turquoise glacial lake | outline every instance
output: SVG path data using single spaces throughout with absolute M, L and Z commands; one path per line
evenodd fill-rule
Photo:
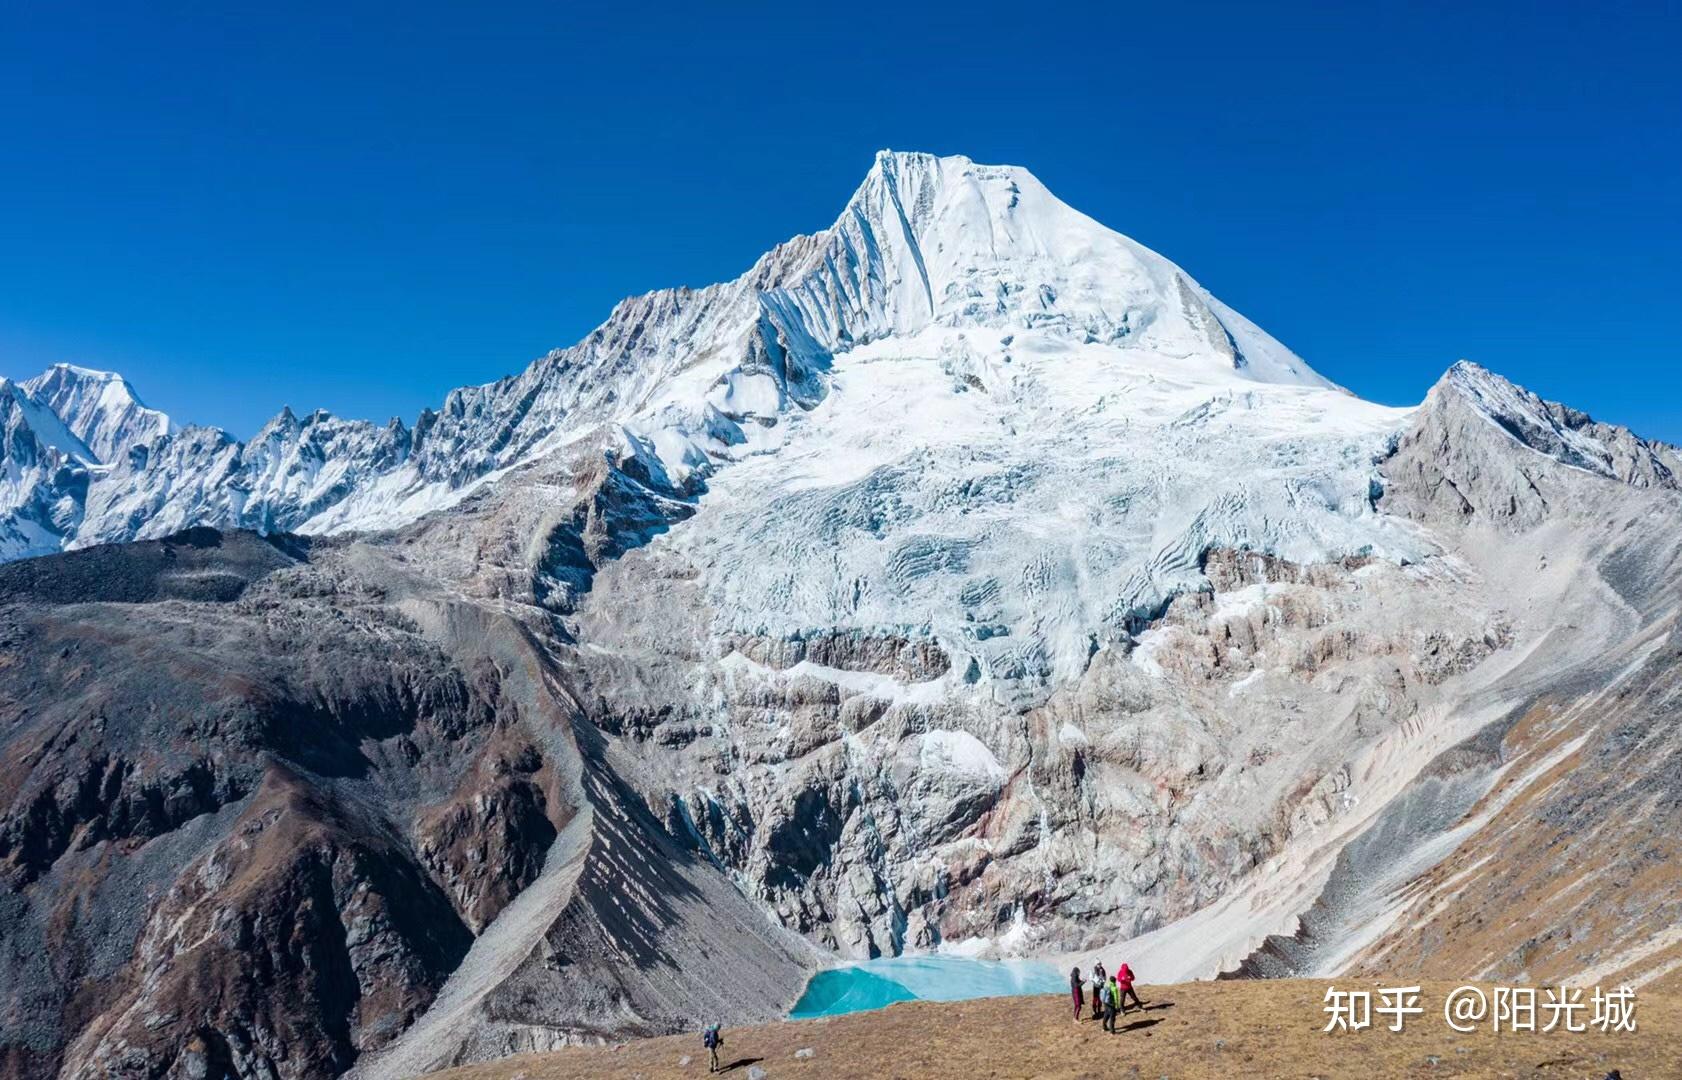
M 898 1001 L 915 1000 L 952 1001 L 986 997 L 1040 994 L 1067 991 L 1067 975 L 1037 961 L 994 961 L 948 956 L 931 955 L 891 957 L 858 962 L 816 973 L 789 1015 L 790 1019 L 806 1019 L 876 1009 Z

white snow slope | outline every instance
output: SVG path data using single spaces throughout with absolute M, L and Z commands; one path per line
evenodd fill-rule
M 836 359 L 825 401 L 784 424 L 781 449 L 715 475 L 698 514 L 657 544 L 672 544 L 710 573 L 711 607 L 733 622 L 715 631 L 782 636 L 846 626 L 937 639 L 953 658 L 970 657 L 993 678 L 1034 682 L 1078 675 L 1093 652 L 1139 626 L 1169 595 L 1201 587 L 1201 554 L 1210 547 L 1249 547 L 1305 563 L 1345 554 L 1418 555 L 1419 540 L 1370 508 L 1375 462 L 1406 415 L 1324 387 L 1255 382 L 1203 353 L 1183 357 L 1146 346 L 1069 340 L 1058 330 L 979 331 L 938 326 L 857 347 Z

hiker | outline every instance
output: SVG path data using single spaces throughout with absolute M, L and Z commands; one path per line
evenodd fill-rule
M 1091 1008 L 1093 1019 L 1097 1020 L 1102 1018 L 1102 997 L 1106 984 L 1106 973 L 1101 963 L 1094 963 L 1091 983 Z
M 1071 991 L 1073 999 L 1073 1018 L 1078 1023 L 1081 1017 L 1081 1013 L 1084 1000 L 1084 986 L 1079 967 L 1074 967 L 1071 972 Z
M 1106 984 L 1104 992 L 1104 1013 L 1103 1030 L 1112 1033 L 1116 1033 L 1116 1020 L 1119 997 L 1119 992 L 1115 979 L 1112 975 Z
M 1120 965 L 1116 978 L 1118 989 L 1118 1007 L 1125 1013 L 1127 1009 L 1127 999 L 1131 997 L 1132 1003 L 1143 1010 L 1143 1004 L 1134 988 L 1134 976 L 1129 965 L 1124 962 Z
M 705 1028 L 703 1035 L 703 1045 L 708 1049 L 710 1057 L 709 1073 L 716 1073 L 719 1069 L 719 1049 L 723 1044 L 723 1038 L 720 1029 L 720 1024 L 716 1022 Z

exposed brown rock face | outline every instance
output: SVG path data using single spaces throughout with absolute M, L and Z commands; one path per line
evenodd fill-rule
M 348 595 L 286 544 L 202 531 L 174 541 L 95 550 L 7 568 L 1 621 L 11 648 L 0 675 L 6 804 L 0 808 L 0 876 L 6 945 L 0 1002 L 11 1076 L 218 1075 L 330 1076 L 396 1035 L 426 1006 L 485 921 L 534 877 L 566 811 L 556 803 L 549 765 L 486 665 L 458 666 L 363 589 Z
M 948 671 L 951 663 L 934 641 L 867 635 L 856 632 L 827 631 L 807 636 L 776 640 L 754 637 L 737 638 L 729 643 L 729 647 L 755 662 L 781 670 L 803 662 L 848 671 L 882 674 L 908 682 L 921 682 L 936 678 Z
M 85 1031 L 67 1057 L 70 1075 L 164 1075 L 220 1066 L 239 1075 L 332 1075 L 349 1066 L 359 1052 L 383 1044 L 411 1022 L 465 953 L 471 936 L 438 888 L 416 866 L 411 855 L 380 835 L 379 823 L 354 820 L 357 813 L 277 766 L 233 825 L 230 835 L 187 869 L 160 901 L 137 943 L 130 990 Z
M 416 825 L 421 860 L 448 891 L 472 932 L 479 932 L 542 871 L 543 858 L 559 829 L 572 816 L 551 767 L 532 742 L 520 740 L 502 751 L 482 753 L 451 799 L 423 813 Z
M 671 834 L 629 790 L 564 686 L 542 639 L 555 631 L 542 609 L 461 600 L 405 565 L 403 550 L 196 530 L 162 542 L 103 548 L 0 568 L 0 952 L 0 1076 L 326 1078 L 372 1059 L 424 1016 L 451 975 L 493 971 L 439 1041 L 441 1054 L 574 1042 L 626 1030 L 667 1031 L 698 1011 L 772 1016 L 797 992 L 808 963 L 682 834 Z M 604 991 L 604 981 L 649 965 L 672 967 L 678 975 Z M 738 963 L 752 968 L 758 983 L 717 977 Z M 511 929 L 502 914 L 534 893 Z

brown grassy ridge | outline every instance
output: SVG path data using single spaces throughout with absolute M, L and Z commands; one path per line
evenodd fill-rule
M 1325 988 L 1366 989 L 1407 984 L 1399 981 L 1253 980 L 1140 987 L 1147 1008 L 1121 1017 L 1119 1034 L 1107 1035 L 1094 1021 L 1073 1022 L 1067 996 L 996 998 L 953 1003 L 909 1002 L 840 1017 L 728 1030 L 721 1058 L 728 1078 L 744 1080 L 756 1066 L 768 1080 L 912 1080 L 1012 1078 L 1256 1078 L 1477 1077 L 1602 1078 L 1617 1068 L 1624 1080 L 1682 1080 L 1682 995 L 1638 992 L 1635 1033 L 1494 1033 L 1486 1023 L 1473 1033 L 1457 1034 L 1443 1020 L 1443 1001 L 1456 982 L 1423 982 L 1424 1015 L 1410 1017 L 1400 1034 L 1384 1029 L 1390 1020 L 1374 1015 L 1375 1030 L 1326 1034 Z M 707 1058 L 696 1033 L 601 1047 L 583 1047 L 518 1057 L 436 1073 L 433 1080 L 575 1080 L 610 1078 L 657 1080 L 707 1076 Z

